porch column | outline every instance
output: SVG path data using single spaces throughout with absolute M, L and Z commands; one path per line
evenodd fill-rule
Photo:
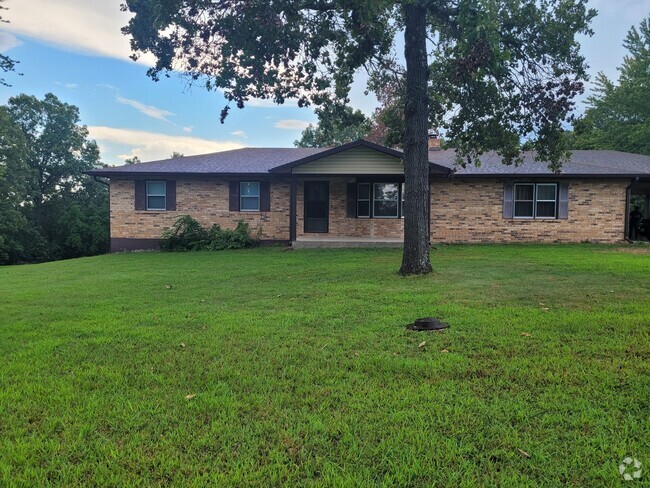
M 297 206 L 296 201 L 297 185 L 296 176 L 292 173 L 291 177 L 290 190 L 290 239 L 293 243 L 296 239 L 296 216 Z

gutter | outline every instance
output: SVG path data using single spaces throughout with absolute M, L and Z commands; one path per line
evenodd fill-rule
M 94 181 L 104 185 L 107 187 L 109 187 L 110 186 L 108 182 L 104 180 L 102 180 L 97 178 L 101 178 L 97 176 L 93 176 L 93 179 Z

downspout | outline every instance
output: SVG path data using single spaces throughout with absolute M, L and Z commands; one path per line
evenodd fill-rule
M 633 242 L 629 238 L 629 216 L 630 210 L 631 188 L 635 181 L 639 181 L 637 176 L 636 178 L 632 179 L 630 183 L 626 188 L 626 199 L 624 221 L 625 222 L 624 229 L 624 240 L 629 242 Z

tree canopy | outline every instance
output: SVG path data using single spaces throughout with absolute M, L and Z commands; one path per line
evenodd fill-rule
M 619 70 L 621 74 L 617 84 L 602 73 L 596 77 L 594 92 L 587 100 L 588 107 L 583 117 L 574 124 L 574 137 L 573 146 L 577 149 L 609 149 L 650 155 L 650 18 L 642 21 L 638 28 L 632 27 L 623 43 L 628 52 Z
M 318 119 L 317 125 L 310 125 L 302 131 L 301 138 L 293 143 L 298 147 L 331 147 L 343 144 L 367 137 L 372 128 L 372 120 L 359 110 L 355 110 L 348 106 L 343 106 L 328 104 L 314 109 Z
M 52 94 L 47 94 L 41 101 L 34 96 L 22 95 L 10 98 L 7 105 L 0 107 L 0 264 L 37 261 L 95 254 L 106 251 L 108 240 L 108 192 L 106 186 L 92 180 L 82 172 L 100 166 L 98 147 L 94 141 L 88 140 L 88 130 L 79 123 L 79 113 L 77 107 L 62 102 Z
M 242 109 L 251 98 L 270 99 L 280 104 L 294 98 L 300 107 L 332 100 L 345 103 L 356 72 L 363 68 L 383 86 L 401 78 L 405 81 L 403 146 L 406 184 L 404 257 L 400 271 L 406 274 L 428 272 L 431 268 L 428 255 L 428 169 L 427 130 L 432 127 L 444 129 L 448 138 L 454 141 L 460 163 L 476 163 L 484 151 L 497 150 L 506 164 L 521 162 L 521 137 L 529 137 L 539 159 L 549 161 L 555 169 L 568 154 L 557 143 L 562 136 L 562 123 L 569 119 L 576 95 L 583 92 L 583 81 L 587 78 L 584 60 L 579 51 L 578 34 L 590 34 L 589 23 L 596 11 L 587 9 L 587 0 L 378 0 L 226 0 L 215 2 L 200 0 L 125 0 L 123 8 L 135 14 L 122 32 L 130 36 L 134 57 L 147 52 L 154 54 L 157 63 L 147 73 L 154 79 L 177 70 L 209 90 L 221 90 L 228 103 L 220 113 L 223 122 L 233 104 Z M 396 50 L 396 36 L 404 37 L 404 63 Z

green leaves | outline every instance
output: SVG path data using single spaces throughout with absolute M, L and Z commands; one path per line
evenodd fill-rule
M 620 77 L 617 85 L 601 73 L 597 76 L 593 93 L 587 100 L 589 106 L 584 116 L 574 124 L 575 140 L 574 145 L 576 149 L 611 149 L 650 155 L 650 100 L 648 96 L 650 92 L 650 18 L 642 21 L 638 29 L 633 26 L 623 44 L 629 52 L 620 68 Z
M 99 166 L 99 153 L 96 143 L 87 139 L 88 132 L 85 126 L 79 125 L 79 113 L 77 107 L 63 103 L 54 94 L 48 94 L 41 100 L 25 94 L 10 98 L 7 105 L 0 107 L 0 237 L 0 264 L 36 261 L 74 257 L 105 252 L 108 244 L 108 192 L 107 187 L 91 180 L 83 171 Z

